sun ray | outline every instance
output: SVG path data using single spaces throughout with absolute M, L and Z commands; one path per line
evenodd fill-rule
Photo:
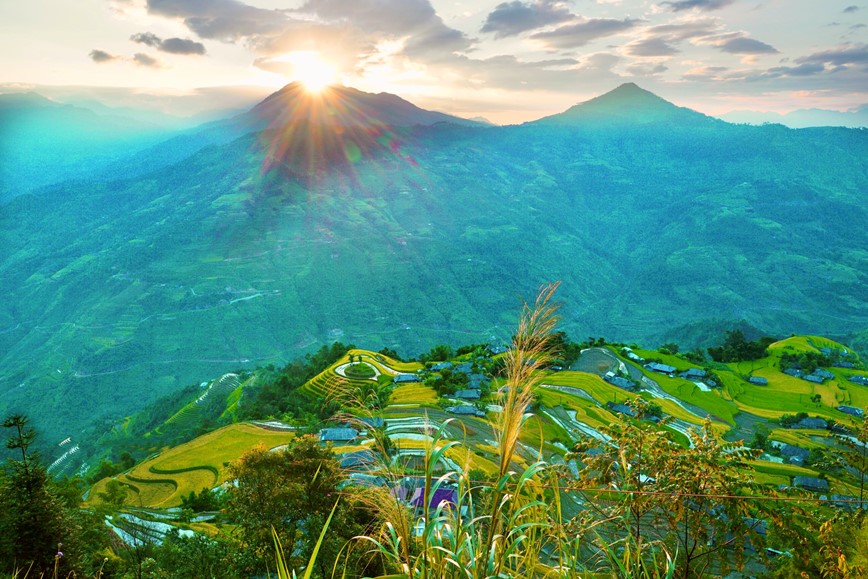
M 313 51 L 294 51 L 280 58 L 292 66 L 292 78 L 302 83 L 307 91 L 313 93 L 319 93 L 325 88 L 337 82 L 337 69 L 322 58 L 319 52 Z

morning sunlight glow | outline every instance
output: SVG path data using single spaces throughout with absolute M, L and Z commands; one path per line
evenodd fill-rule
M 309 92 L 317 93 L 337 81 L 337 69 L 322 59 L 319 52 L 313 51 L 297 51 L 287 54 L 283 59 L 292 66 L 291 75 L 292 79 L 301 82 Z

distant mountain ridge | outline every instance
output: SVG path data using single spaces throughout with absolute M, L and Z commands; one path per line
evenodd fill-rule
M 867 133 L 858 130 L 736 126 L 678 107 L 634 86 L 627 86 L 571 109 L 556 121 L 503 127 L 464 126 L 449 122 L 397 127 L 370 123 L 333 125 L 324 133 L 313 119 L 289 114 L 291 90 L 262 102 L 258 119 L 243 115 L 149 149 L 93 182 L 56 185 L 37 196 L 24 195 L 0 206 L 0 296 L 0 411 L 26 406 L 49 436 L 82 427 L 87 419 L 113 419 L 173 390 L 223 372 L 282 362 L 334 339 L 418 353 L 435 344 L 509 340 L 518 295 L 531 296 L 542 281 L 563 280 L 564 329 L 576 336 L 601 335 L 627 341 L 662 336 L 679 327 L 686 343 L 705 320 L 733 320 L 780 335 L 807 333 L 839 336 L 868 329 L 863 287 L 868 283 Z M 405 106 L 390 97 L 349 93 L 339 110 L 380 106 Z M 407 106 L 392 119 L 418 119 L 423 114 Z
M 633 83 L 625 83 L 609 92 L 574 106 L 561 113 L 545 117 L 533 122 L 538 124 L 597 122 L 597 123 L 638 124 L 665 122 L 691 123 L 702 122 L 715 122 L 715 119 L 687 108 L 679 107 L 644 89 Z
M 732 111 L 719 117 L 724 120 L 733 123 L 747 123 L 751 124 L 780 123 L 793 128 L 802 128 L 836 126 L 855 128 L 868 127 L 868 103 L 850 111 L 842 111 L 818 109 L 816 108 L 795 110 L 785 114 L 744 110 Z

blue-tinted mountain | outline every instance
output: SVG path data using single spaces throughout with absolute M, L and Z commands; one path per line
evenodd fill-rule
M 111 164 L 123 159 L 128 159 L 133 152 L 147 147 L 167 138 L 171 131 L 164 128 L 119 115 L 99 114 L 86 108 L 68 105 L 48 99 L 36 93 L 20 93 L 0 94 L 0 200 L 54 183 L 72 179 L 91 179 Z
M 868 329 L 865 288 L 868 281 L 868 215 L 863 198 L 868 186 L 868 133 L 857 130 L 735 126 L 673 105 L 628 85 L 564 113 L 563 122 L 543 121 L 508 127 L 463 126 L 453 122 L 405 125 L 419 113 L 375 123 L 388 111 L 375 109 L 360 123 L 349 113 L 367 102 L 401 104 L 378 94 L 336 99 L 335 115 L 294 114 L 286 89 L 247 114 L 225 121 L 223 136 L 173 164 L 148 152 L 100 183 L 62 185 L 0 205 L 0 293 L 0 379 L 3 411 L 27 406 L 40 428 L 63 438 L 92 418 L 111 422 L 163 394 L 228 370 L 284 361 L 334 340 L 420 353 L 435 344 L 508 340 L 521 296 L 530 296 L 543 281 L 562 280 L 563 326 L 572 336 L 647 341 L 677 330 L 682 341 L 701 335 L 704 322 L 720 328 L 727 320 L 782 336 L 794 333 L 839 336 Z M 350 120 L 324 122 L 339 113 Z
M 667 122 L 682 125 L 692 125 L 698 123 L 714 123 L 715 119 L 687 108 L 679 107 L 640 87 L 633 83 L 626 83 L 609 92 L 574 106 L 561 113 L 543 118 L 530 124 L 550 124 L 573 125 L 602 124 L 611 126 L 655 124 Z

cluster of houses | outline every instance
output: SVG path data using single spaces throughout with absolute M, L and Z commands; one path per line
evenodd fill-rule
M 826 380 L 835 378 L 835 376 L 832 372 L 819 368 L 815 369 L 812 373 L 806 374 L 799 368 L 788 368 L 782 371 L 785 374 L 818 384 L 823 384 Z
M 647 370 L 666 375 L 673 379 L 676 375 L 691 382 L 702 383 L 710 388 L 716 388 L 720 385 L 710 377 L 707 371 L 699 368 L 690 368 L 682 372 L 678 373 L 676 367 L 669 365 L 656 362 L 650 362 L 642 366 Z
M 843 368 L 854 368 L 856 365 L 848 360 L 843 360 L 840 358 L 846 358 L 850 356 L 850 352 L 847 350 L 840 350 L 832 348 L 824 347 L 819 349 L 822 354 L 832 359 L 832 366 Z
M 481 373 L 473 371 L 473 366 L 471 362 L 454 363 L 446 361 L 432 365 L 429 370 L 436 371 L 450 370 L 454 373 L 461 373 L 466 375 L 468 379 L 467 388 L 456 391 L 450 398 L 471 403 L 481 400 L 483 387 L 490 386 L 491 379 Z M 460 404 L 446 407 L 445 411 L 458 416 L 472 416 L 483 417 L 487 414 L 471 404 Z M 505 347 L 496 346 L 487 348 L 491 353 L 501 353 L 506 351 Z
M 778 449 L 785 462 L 799 466 L 804 466 L 810 454 L 809 451 L 801 447 L 781 442 L 773 441 L 769 444 Z

